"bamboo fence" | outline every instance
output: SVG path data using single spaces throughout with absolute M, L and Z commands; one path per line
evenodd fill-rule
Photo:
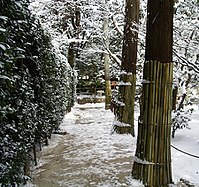
M 140 110 L 140 115 L 138 125 L 138 132 L 137 147 L 132 173 L 133 177 L 137 179 L 142 179 L 144 186 L 154 186 L 152 187 L 168 186 L 168 184 L 172 183 L 171 168 L 170 136 L 171 132 L 171 120 L 172 98 L 173 63 L 164 63 L 157 61 L 146 61 L 144 65 L 144 72 L 141 101 Z

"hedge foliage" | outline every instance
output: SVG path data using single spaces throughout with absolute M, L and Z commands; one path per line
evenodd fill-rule
M 15 186 L 24 181 L 26 177 L 23 172 L 23 167 L 33 146 L 39 142 L 42 142 L 46 137 L 50 137 L 53 130 L 57 128 L 63 118 L 64 114 L 67 110 L 71 99 L 70 95 L 71 91 L 70 84 L 70 67 L 64 62 L 57 57 L 51 46 L 49 37 L 46 36 L 38 23 L 32 18 L 28 9 L 28 2 L 24 0 L 1 0 L 0 3 L 0 185 L 5 186 Z

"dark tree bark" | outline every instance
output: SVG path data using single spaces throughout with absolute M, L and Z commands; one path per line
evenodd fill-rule
M 148 7 L 147 5 L 148 12 L 146 42 L 146 49 L 143 76 L 142 97 L 141 95 L 140 112 L 137 145 L 133 168 L 132 174 L 134 178 L 142 180 L 145 186 L 154 186 L 152 187 L 167 186 L 172 182 L 170 141 L 171 139 L 171 122 L 172 100 L 172 95 L 173 67 L 172 61 L 173 23 L 173 0 L 148 0 Z
M 173 0 L 148 0 L 147 10 L 148 12 L 147 25 L 146 46 L 146 50 L 145 59 L 146 61 L 151 60 L 157 60 L 163 62 L 171 62 L 172 60 L 172 56 L 173 28 Z
M 71 42 L 69 45 L 68 52 L 68 62 L 70 65 L 72 70 L 71 83 L 70 82 L 71 90 L 71 97 L 68 105 L 70 109 L 74 104 L 75 99 L 76 87 L 75 83 L 74 83 L 76 78 L 75 75 L 75 61 L 79 54 L 78 48 L 79 50 L 80 43 Z M 74 37 L 77 39 L 79 39 L 79 35 L 81 31 L 81 14 L 80 9 L 79 7 L 75 7 L 75 9 L 73 13 L 72 14 L 71 19 L 74 30 Z
M 175 86 L 172 92 L 172 110 L 174 110 L 175 112 L 176 108 L 177 100 L 178 90 L 178 86 Z
M 115 128 L 118 133 L 129 133 L 133 135 L 134 137 L 134 106 L 136 78 L 136 71 L 137 49 L 138 28 L 139 10 L 139 0 L 126 0 L 126 10 L 125 23 L 124 34 L 123 45 L 122 56 L 121 73 L 120 80 L 122 83 L 119 88 L 119 98 L 123 105 L 116 106 L 118 112 L 116 114 L 117 120 L 121 122 L 122 124 L 121 126 L 117 126 L 116 124 Z

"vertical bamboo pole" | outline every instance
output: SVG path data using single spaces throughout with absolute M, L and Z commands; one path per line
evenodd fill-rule
M 172 93 L 172 88 L 173 72 L 173 63 L 168 64 L 170 65 L 169 71 L 170 69 L 169 76 L 169 84 L 170 82 L 168 92 L 171 93 Z M 168 138 L 167 143 L 167 161 L 168 159 L 170 163 L 171 161 L 171 146 L 170 148 L 171 142 L 171 138 Z M 168 124 L 170 124 L 170 126 L 168 126 L 168 134 L 171 134 L 171 112 L 170 113 L 169 111 L 167 118 L 168 118 Z M 167 165 L 167 169 L 169 174 L 167 177 L 168 177 L 167 179 L 168 181 L 172 181 L 172 173 L 168 171 L 171 170 L 172 170 L 171 165 Z M 172 94 L 169 94 L 168 99 L 169 97 L 169 103 L 168 101 L 169 109 L 170 111 L 172 111 Z
M 151 146 L 150 144 L 151 149 L 150 156 L 149 160 L 152 161 L 154 160 L 155 141 L 155 126 L 156 128 L 155 120 L 156 114 L 155 116 L 156 109 L 155 111 L 156 103 L 156 92 L 154 92 L 154 91 L 156 87 L 156 82 L 155 84 L 156 78 L 157 62 L 158 61 L 154 61 L 153 68 L 154 71 L 151 71 L 151 79 L 152 83 L 151 86 L 151 90 L 150 94 L 152 95 L 151 104 L 151 124 L 152 122 L 151 129 Z M 151 169 L 149 171 L 150 175 L 149 173 L 149 180 L 148 178 L 149 183 L 152 183 L 153 179 L 154 166 L 151 166 Z
M 159 92 L 160 98 L 160 104 L 159 102 L 160 110 L 160 116 L 158 126 L 159 124 L 159 135 L 158 139 L 159 145 L 159 154 L 158 154 L 159 156 L 158 161 L 160 169 L 159 170 L 159 184 L 162 184 L 162 180 L 163 172 L 162 170 L 163 166 L 161 165 L 160 164 L 164 163 L 163 162 L 163 161 L 162 157 L 164 153 L 163 154 L 164 150 L 164 138 L 162 134 L 163 127 L 164 123 L 164 117 L 163 119 L 164 113 L 163 114 L 164 110 L 164 103 L 165 105 L 164 100 L 163 93 L 164 85 L 164 81 L 163 83 L 164 79 L 163 80 L 164 69 L 163 64 L 159 62 L 161 67 L 160 78 L 160 84 L 161 84 Z
M 155 98 L 154 103 L 154 125 L 153 136 L 154 140 L 153 155 L 152 159 L 156 164 L 157 162 L 157 154 L 155 154 L 157 149 L 158 149 L 158 145 L 156 139 L 158 132 L 157 117 L 158 119 L 158 95 L 156 91 L 154 91 Z M 159 85 L 158 82 L 159 78 L 158 74 L 159 76 L 159 71 L 160 67 L 158 61 L 156 61 L 156 71 L 154 79 L 154 89 L 157 90 L 159 89 Z M 153 171 L 151 177 L 154 179 L 151 179 L 151 181 L 157 178 L 156 175 L 156 167 L 155 169 L 153 165 Z
M 145 72 L 146 78 L 145 76 L 144 81 L 146 81 L 143 86 L 146 88 L 144 90 L 146 94 L 144 95 L 143 99 L 146 99 L 143 102 L 145 107 L 144 108 L 145 113 L 144 111 L 143 115 L 143 125 L 142 123 L 143 128 L 146 128 L 147 130 L 142 131 L 144 132 L 143 134 L 144 136 L 142 142 L 143 140 L 143 153 L 141 159 L 142 160 L 147 160 L 147 149 L 148 145 L 147 144 L 148 140 L 147 139 L 148 122 L 148 113 L 145 111 L 148 111 L 149 99 L 149 82 L 147 81 L 150 81 L 149 78 L 151 62 L 150 61 L 146 62 L 146 68 Z M 146 178 L 148 173 L 146 172 L 147 170 L 148 165 L 147 167 L 147 165 L 143 165 L 143 180 L 145 184 L 146 179 L 144 178 Z
M 168 128 L 170 124 L 168 122 L 168 117 L 170 110 L 168 110 L 169 108 L 169 92 L 168 92 L 170 84 L 169 75 L 170 77 L 170 63 L 166 63 L 164 64 L 166 67 L 167 73 L 165 77 L 165 96 L 166 100 L 165 107 L 164 112 L 165 110 L 165 117 L 164 115 L 165 121 L 165 126 L 164 130 L 165 130 L 163 135 L 165 138 L 165 145 L 164 143 L 165 147 L 164 150 L 167 150 L 168 147 L 167 146 L 168 138 L 167 133 L 168 135 Z M 167 174 L 166 176 L 165 174 L 164 177 L 164 183 L 165 185 L 167 181 L 167 177 L 168 173 L 167 170 L 167 164 L 164 167 L 164 173 L 167 173 Z M 164 159 L 163 163 L 168 163 L 170 161 L 167 158 L 167 151 L 166 151 L 164 155 Z

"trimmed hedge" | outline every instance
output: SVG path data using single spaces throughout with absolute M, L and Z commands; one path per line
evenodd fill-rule
M 50 136 L 54 129 L 57 129 L 65 113 L 68 109 L 71 98 L 70 94 L 71 92 L 70 84 L 71 77 L 70 68 L 67 63 L 60 60 L 52 49 L 49 37 L 46 36 L 38 23 L 30 15 L 28 8 L 28 2 L 24 0 L 1 0 L 0 3 L 0 87 L 0 185 L 5 186 L 16 186 L 26 180 L 23 169 L 26 163 L 33 145 L 43 142 L 46 138 Z

